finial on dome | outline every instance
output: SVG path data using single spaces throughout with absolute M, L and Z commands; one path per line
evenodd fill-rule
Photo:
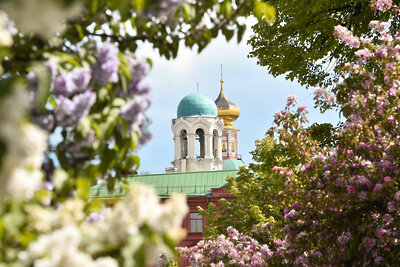
M 221 84 L 220 93 L 216 100 L 215 101 L 216 106 L 217 104 L 218 112 L 218 116 L 224 120 L 224 124 L 225 124 L 224 128 L 227 129 L 236 129 L 232 122 L 236 120 L 239 116 L 240 115 L 240 111 L 237 105 L 236 105 L 227 98 L 224 91 L 223 86 L 223 80 L 222 63 L 221 66 L 221 81 L 220 79 Z
M 223 74 L 222 63 L 221 66 L 221 83 L 223 83 Z

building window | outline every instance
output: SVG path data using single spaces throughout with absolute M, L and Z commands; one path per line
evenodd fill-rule
M 196 143 L 196 157 L 199 158 L 204 158 L 205 156 L 205 145 L 204 130 L 200 128 L 198 129 L 197 129 L 195 133 L 196 133 L 196 139 L 195 137 Z
M 181 145 L 181 157 L 182 159 L 186 159 L 187 158 L 188 150 L 188 145 L 187 134 L 186 130 L 182 130 L 181 133 L 181 139 L 180 137 Z
M 190 213 L 190 232 L 195 233 L 201 233 L 202 231 L 202 216 L 198 213 Z

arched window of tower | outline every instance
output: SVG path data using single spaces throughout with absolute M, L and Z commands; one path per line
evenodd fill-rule
M 195 133 L 196 133 L 196 137 L 195 139 L 196 143 L 195 147 L 196 151 L 196 157 L 199 158 L 204 158 L 205 156 L 205 143 L 204 130 L 200 128 L 198 128 Z
M 188 147 L 187 132 L 186 130 L 182 130 L 180 135 L 181 149 L 181 157 L 182 159 L 186 159 L 188 154 Z

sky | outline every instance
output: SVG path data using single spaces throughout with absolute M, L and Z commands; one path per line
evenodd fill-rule
M 293 94 L 298 95 L 299 105 L 306 105 L 309 111 L 308 118 L 311 123 L 329 122 L 335 125 L 339 120 L 337 113 L 332 111 L 322 114 L 317 110 L 313 109 L 313 89 L 307 89 L 294 82 L 288 81 L 282 76 L 275 78 L 267 73 L 267 69 L 258 65 L 256 59 L 247 57 L 252 48 L 245 42 L 252 33 L 249 26 L 242 42 L 237 44 L 235 37 L 228 43 L 221 34 L 215 39 L 198 55 L 197 49 L 191 49 L 181 46 L 176 60 L 167 60 L 158 56 L 157 52 L 146 46 L 141 48 L 138 54 L 138 58 L 148 56 L 153 60 L 153 66 L 147 78 L 153 87 L 153 103 L 147 112 L 152 123 L 149 129 L 153 136 L 152 140 L 138 151 L 141 162 L 138 174 L 153 173 L 163 173 L 167 167 L 172 167 L 174 153 L 173 134 L 171 128 L 171 119 L 176 118 L 177 107 L 182 98 L 189 94 L 197 91 L 197 82 L 199 82 L 199 91 L 215 100 L 220 92 L 220 65 L 223 65 L 224 90 L 228 98 L 240 108 L 241 116 L 233 123 L 240 131 L 239 140 L 239 151 L 245 164 L 252 162 L 252 158 L 249 152 L 255 149 L 254 141 L 265 137 L 265 133 L 273 124 L 273 113 L 284 108 L 287 96 Z

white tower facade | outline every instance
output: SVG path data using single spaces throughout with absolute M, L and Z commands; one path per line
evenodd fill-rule
M 218 113 L 216 105 L 208 96 L 198 93 L 193 93 L 185 97 L 180 103 L 178 107 L 177 118 L 172 120 L 172 129 L 174 136 L 174 160 L 172 163 L 177 172 L 209 171 L 216 170 L 222 170 L 223 165 L 222 148 L 222 134 L 224 126 L 223 120 L 218 117 Z

